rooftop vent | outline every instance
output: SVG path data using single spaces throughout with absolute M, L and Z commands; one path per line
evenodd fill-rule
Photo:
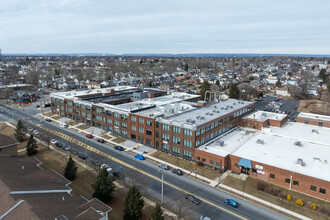
M 323 163 L 326 164 L 329 162 L 326 160 L 325 159 Z
M 190 119 L 186 119 L 186 122 L 190 122 L 192 120 Z
M 316 157 L 315 157 L 312 159 L 316 162 L 321 162 L 321 159 Z
M 314 129 L 312 129 L 312 133 L 314 133 L 318 134 L 318 130 Z
M 205 117 L 203 116 L 199 117 L 202 119 L 205 119 Z
M 230 108 L 233 108 L 233 106 L 230 106 Z
M 264 141 L 260 139 L 258 139 L 257 142 L 259 144 L 264 144 Z
M 198 116 L 195 118 L 200 119 L 201 116 Z
M 191 120 L 191 123 L 194 124 L 195 122 L 195 120 Z
M 209 115 L 211 113 L 207 112 L 206 115 Z
M 224 146 L 224 141 L 222 140 L 217 140 L 216 143 L 217 143 L 221 146 Z
M 302 160 L 304 159 L 298 158 L 296 164 L 301 166 L 305 166 L 306 165 L 304 161 Z
M 216 104 L 215 106 L 212 107 L 217 108 Z
M 299 141 L 298 141 L 294 143 L 296 144 L 294 145 L 301 146 L 302 146 L 302 143 Z
M 210 113 L 210 115 L 213 115 L 213 113 Z
M 219 109 L 218 111 L 215 112 L 220 113 Z

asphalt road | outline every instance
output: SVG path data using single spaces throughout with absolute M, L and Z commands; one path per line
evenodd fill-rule
M 290 219 L 287 217 L 243 199 L 190 178 L 186 176 L 178 176 L 169 171 L 164 171 L 164 201 L 165 205 L 177 209 L 182 208 L 186 219 L 199 219 L 200 215 L 205 215 L 214 219 L 275 219 Z M 93 158 L 93 160 L 97 160 L 101 163 L 107 163 L 115 170 L 119 170 L 123 174 L 122 181 L 129 179 L 137 185 L 144 194 L 161 201 L 161 176 L 158 165 L 148 160 L 142 161 L 135 159 L 133 155 L 127 152 L 121 152 L 114 150 L 113 146 L 99 143 L 92 139 L 88 139 L 83 135 L 69 129 L 61 128 L 56 124 L 43 121 L 31 114 L 27 114 L 19 109 L 14 108 L 13 114 L 6 114 L 10 117 L 15 117 L 15 120 L 19 119 L 23 119 L 34 124 L 29 126 L 36 128 L 45 135 L 46 131 L 35 126 L 38 126 L 60 132 L 66 136 L 70 137 L 70 141 L 58 137 L 51 133 L 49 137 L 59 140 L 69 146 L 82 152 L 86 152 L 89 158 Z M 78 145 L 72 142 L 72 138 L 86 144 L 114 158 L 112 160 L 85 149 Z M 201 204 L 195 205 L 185 199 L 185 192 L 193 194 L 202 200 Z M 234 208 L 223 204 L 226 198 L 235 199 L 239 204 L 239 208 Z M 1 106 L 11 110 L 11 107 L 0 103 Z

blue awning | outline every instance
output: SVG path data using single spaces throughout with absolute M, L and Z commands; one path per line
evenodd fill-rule
M 238 165 L 243 166 L 243 167 L 252 169 L 252 165 L 250 160 L 242 158 L 241 159 L 238 164 Z

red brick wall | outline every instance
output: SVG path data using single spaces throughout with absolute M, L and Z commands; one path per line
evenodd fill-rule
M 306 121 L 307 120 L 311 126 L 312 125 L 319 126 L 319 122 L 323 123 L 323 127 L 326 127 L 330 128 L 330 121 L 326 121 L 318 119 L 312 119 L 300 117 L 298 115 L 297 120 L 297 122 L 301 123 L 305 123 Z
M 202 161 L 205 164 L 213 166 L 219 168 L 223 170 L 227 169 L 227 158 L 222 157 L 208 152 L 202 150 L 196 149 L 195 152 L 195 157 L 194 159 L 198 161 Z M 218 162 L 220 163 L 220 167 L 216 166 L 216 162 Z M 211 159 L 214 163 L 213 165 L 210 163 Z M 204 158 L 205 162 L 203 160 Z

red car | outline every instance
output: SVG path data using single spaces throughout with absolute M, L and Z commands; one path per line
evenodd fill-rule
M 87 134 L 86 137 L 89 138 L 93 138 L 93 135 L 91 134 Z

